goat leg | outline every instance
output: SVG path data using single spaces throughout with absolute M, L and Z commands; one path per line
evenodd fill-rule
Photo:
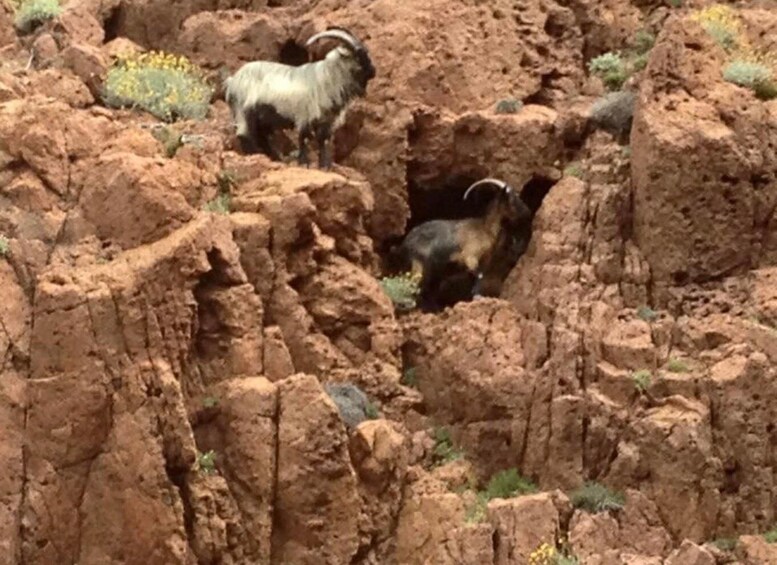
M 307 139 L 309 135 L 309 132 L 307 128 L 300 129 L 298 140 L 298 163 L 300 166 L 309 167 L 309 163 L 307 143 Z
M 331 147 L 328 147 L 329 144 L 330 130 L 326 124 L 318 127 L 316 134 L 319 151 L 319 156 L 318 160 L 319 168 L 328 170 L 331 169 L 332 164 Z

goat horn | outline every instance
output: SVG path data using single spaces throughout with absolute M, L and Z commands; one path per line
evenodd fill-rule
M 474 183 L 467 189 L 463 196 L 463 200 L 465 200 L 470 192 L 476 187 L 480 185 L 486 184 L 490 184 L 495 185 L 507 193 L 511 192 L 511 187 L 501 180 L 494 178 L 485 178 Z
M 358 50 L 362 48 L 361 42 L 346 31 L 339 29 L 330 29 L 317 33 L 307 40 L 306 47 L 308 47 L 316 41 L 325 38 L 335 38 L 343 40 L 351 46 L 354 50 Z

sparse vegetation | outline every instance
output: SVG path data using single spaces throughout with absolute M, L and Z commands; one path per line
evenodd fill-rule
M 213 89 L 206 80 L 201 70 L 184 57 L 162 52 L 151 51 L 146 53 L 132 54 L 120 59 L 108 70 L 104 85 L 103 100 L 108 106 L 140 108 L 165 121 L 171 122 L 179 118 L 192 119 L 201 119 L 206 116 Z
M 632 48 L 637 55 L 645 55 L 652 49 L 655 43 L 655 36 L 650 32 L 646 30 L 640 30 L 635 35 L 632 42 Z
M 392 277 L 385 277 L 380 280 L 380 284 L 384 291 L 392 301 L 396 308 L 403 310 L 410 310 L 416 306 L 416 301 L 420 291 L 420 277 L 414 277 L 410 272 Z
M 668 0 L 668 5 L 674 8 L 680 8 L 683 6 L 684 2 L 683 0 Z
M 231 200 L 230 194 L 222 193 L 203 206 L 203 210 L 216 213 L 227 214 L 230 212 Z
M 503 99 L 497 102 L 496 107 L 495 105 L 494 113 L 499 114 L 514 114 L 518 112 L 522 109 L 523 105 L 522 101 L 511 98 Z
M 454 446 L 453 442 L 448 429 L 444 427 L 434 429 L 435 444 L 433 450 L 433 459 L 435 465 L 442 465 L 460 459 L 464 457 L 464 451 Z
M 583 170 L 581 164 L 576 162 L 572 162 L 564 170 L 563 174 L 570 177 L 581 178 L 583 177 Z
M 215 472 L 215 464 L 216 454 L 212 449 L 207 452 L 203 453 L 198 452 L 197 459 L 197 465 L 200 471 L 204 474 L 209 475 Z
M 729 552 L 734 551 L 737 545 L 737 538 L 718 538 L 711 542 L 714 546 L 723 551 Z
M 647 322 L 651 322 L 655 320 L 658 316 L 658 315 L 654 310 L 647 306 L 640 306 L 637 310 L 637 316 L 641 319 Z
M 235 172 L 231 170 L 221 170 L 217 175 L 217 182 L 221 193 L 231 193 L 231 191 L 237 184 L 237 176 Z
M 365 406 L 364 412 L 367 419 L 371 420 L 378 419 L 380 415 L 378 408 L 370 402 Z
M 218 399 L 214 397 L 209 396 L 204 398 L 203 397 L 202 405 L 206 408 L 210 408 L 214 407 L 218 405 Z
M 475 494 L 475 502 L 466 508 L 465 519 L 468 523 L 476 523 L 481 521 L 485 518 L 487 505 L 490 500 L 497 498 L 510 498 L 518 495 L 534 493 L 538 490 L 533 483 L 520 475 L 515 468 L 501 471 L 492 476 L 484 490 L 480 491 Z
M 597 513 L 605 511 L 621 510 L 625 503 L 625 499 L 622 494 L 615 492 L 600 484 L 595 482 L 589 482 L 571 494 L 571 499 L 572 505 L 577 508 L 593 513 Z
M 7 237 L 3 235 L 0 235 L 0 257 L 7 257 L 10 252 L 10 243 Z
M 23 33 L 28 33 L 32 31 L 39 25 L 58 16 L 62 10 L 58 0 L 22 0 L 16 4 L 15 9 L 14 26 Z
M 632 374 L 631 378 L 638 392 L 643 393 L 650 387 L 652 380 L 652 376 L 649 370 L 641 370 Z
M 691 19 L 698 22 L 702 27 L 713 39 L 721 47 L 728 52 L 732 52 L 737 48 L 742 46 L 742 25 L 734 9 L 729 6 L 720 4 L 715 4 L 696 11 L 691 15 Z
M 775 80 L 775 74 L 765 61 L 761 61 L 756 56 L 754 60 L 747 60 L 743 58 L 733 60 L 723 69 L 723 78 L 727 81 L 752 90 L 759 99 L 766 100 L 777 98 L 777 80 Z
M 620 54 L 613 52 L 608 52 L 591 59 L 588 64 L 588 68 L 591 73 L 601 78 L 605 85 L 611 90 L 619 90 L 630 74 L 625 63 Z
M 777 543 L 777 526 L 774 526 L 768 531 L 763 534 L 763 537 L 766 542 L 772 544 Z
M 405 386 L 413 388 L 417 388 L 418 382 L 415 367 L 411 367 L 404 370 L 401 378 L 400 379 L 400 383 Z
M 152 129 L 152 135 L 164 146 L 165 154 L 168 158 L 173 158 L 179 148 L 183 146 L 183 135 L 178 131 L 173 128 L 167 127 L 161 127 Z
M 577 557 L 567 554 L 552 546 L 547 543 L 543 543 L 530 554 L 529 558 L 528 565 L 579 565 L 580 561 Z
M 689 369 L 686 363 L 676 358 L 672 358 L 667 362 L 666 367 L 669 372 L 676 373 L 683 373 L 688 372 Z

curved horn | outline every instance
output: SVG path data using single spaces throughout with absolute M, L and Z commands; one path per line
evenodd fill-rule
M 503 181 L 499 179 L 493 178 L 484 178 L 472 184 L 465 192 L 463 196 L 463 200 L 465 200 L 470 192 L 476 187 L 480 185 L 486 184 L 490 184 L 495 185 L 507 193 L 511 192 L 511 188 L 508 184 Z
M 361 43 L 354 37 L 346 31 L 339 29 L 327 29 L 327 30 L 317 33 L 307 40 L 305 46 L 308 47 L 316 41 L 325 38 L 335 38 L 343 40 L 351 46 L 355 50 L 362 48 Z

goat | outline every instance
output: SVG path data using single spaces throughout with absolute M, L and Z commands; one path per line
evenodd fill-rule
M 463 195 L 464 201 L 475 188 L 490 185 L 499 188 L 500 192 L 489 204 L 485 214 L 481 217 L 452 220 L 430 220 L 412 228 L 401 244 L 393 252 L 394 257 L 410 268 L 412 275 L 421 277 L 420 299 L 427 304 L 432 304 L 431 292 L 451 264 L 464 268 L 475 280 L 474 292 L 478 293 L 479 282 L 482 278 L 483 268 L 493 261 L 492 256 L 497 249 L 513 243 L 509 232 L 516 226 L 525 226 L 531 222 L 532 212 L 517 193 L 506 182 L 493 178 L 486 178 L 471 184 Z
M 270 138 L 275 130 L 293 127 L 298 131 L 298 164 L 308 167 L 307 140 L 314 134 L 319 148 L 319 169 L 330 169 L 332 163 L 331 152 L 325 148 L 334 130 L 343 123 L 346 110 L 354 98 L 364 95 L 369 81 L 377 74 L 365 45 L 347 30 L 337 27 L 330 28 L 307 39 L 306 47 L 325 38 L 337 39 L 345 43 L 330 50 L 322 60 L 307 63 L 296 67 L 272 61 L 255 61 L 244 64 L 236 73 L 225 80 L 225 99 L 230 107 L 241 149 L 245 153 L 256 153 L 258 149 L 274 160 L 280 160 L 278 153 L 271 145 Z

